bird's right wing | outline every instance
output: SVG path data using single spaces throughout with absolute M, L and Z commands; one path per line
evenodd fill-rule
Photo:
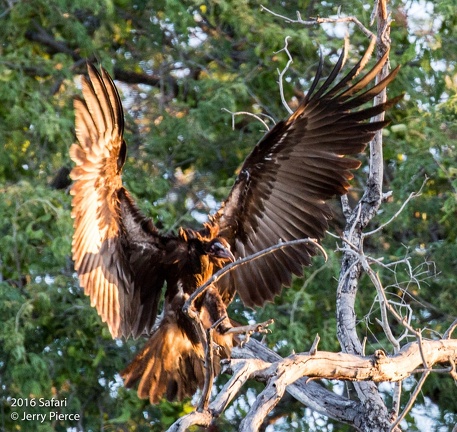
M 120 173 L 126 157 L 126 145 L 123 137 L 124 119 L 119 95 L 111 78 L 103 68 L 100 74 L 93 66 L 88 65 L 89 80 L 84 77 L 82 81 L 83 99 L 76 99 L 74 103 L 77 142 L 70 147 L 70 156 L 76 164 L 71 173 L 71 177 L 75 182 L 71 190 L 74 224 L 72 250 L 75 267 L 81 284 L 101 318 L 106 322 L 113 337 L 137 336 L 152 329 L 157 313 L 157 309 L 164 280 L 161 269 L 163 252 L 162 239 L 152 221 L 142 216 L 128 192 L 122 185 Z

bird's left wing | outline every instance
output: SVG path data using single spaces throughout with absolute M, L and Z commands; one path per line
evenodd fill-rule
M 374 107 L 361 107 L 376 96 L 395 78 L 398 68 L 382 81 L 367 89 L 387 60 L 387 54 L 368 72 L 355 83 L 354 79 L 364 67 L 370 55 L 369 51 L 351 71 L 339 81 L 335 80 L 344 64 L 345 54 L 344 49 L 339 60 L 328 77 L 320 87 L 318 83 L 321 77 L 322 59 L 315 79 L 308 93 L 296 111 L 286 120 L 275 125 L 256 146 L 245 161 L 229 195 L 219 211 L 211 219 L 211 223 L 220 226 L 220 235 L 228 240 L 236 257 L 242 258 L 265 249 L 280 242 L 306 238 L 322 239 L 327 228 L 331 213 L 326 201 L 333 196 L 347 193 L 352 175 L 351 171 L 359 167 L 360 161 L 342 156 L 358 154 L 363 151 L 376 132 L 386 125 L 386 121 L 368 122 L 371 118 L 383 112 L 396 102 L 397 98 Z M 290 285 L 292 274 L 302 275 L 303 265 L 309 265 L 311 256 L 316 253 L 316 248 L 306 243 L 285 248 L 261 257 L 252 262 L 236 268 L 216 282 L 223 296 L 237 291 L 245 305 L 252 307 L 273 299 L 280 292 L 282 285 Z

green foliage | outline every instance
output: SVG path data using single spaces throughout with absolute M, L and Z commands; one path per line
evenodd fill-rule
M 315 72 L 320 44 L 332 61 L 343 43 L 332 25 L 308 27 L 288 23 L 260 9 L 261 5 L 295 20 L 297 10 L 303 18 L 336 16 L 341 4 L 336 2 L 227 0 L 211 1 L 61 0 L 1 2 L 0 15 L 0 265 L 0 429 L 28 431 L 103 430 L 163 431 L 178 417 L 191 410 L 191 403 L 150 405 L 122 386 L 118 372 L 128 363 L 142 342 L 114 342 L 77 284 L 71 261 L 72 222 L 68 189 L 54 190 L 49 185 L 60 168 L 71 166 L 67 150 L 74 140 L 72 97 L 80 92 L 79 75 L 84 72 L 86 58 L 107 68 L 118 80 L 126 110 L 126 138 L 130 148 L 123 179 L 145 213 L 164 229 L 173 229 L 182 224 L 197 224 L 195 218 L 212 211 L 228 193 L 234 173 L 263 132 L 263 125 L 251 118 L 237 115 L 233 131 L 231 114 L 221 109 L 267 114 L 277 121 L 287 115 L 279 97 L 277 78 L 289 59 L 282 49 L 287 35 L 294 62 L 286 74 L 285 97 L 289 101 L 307 89 Z M 409 12 L 418 2 L 391 1 L 393 15 L 391 63 L 402 65 L 401 73 L 389 90 L 390 94 L 406 93 L 406 99 L 388 114 L 393 123 L 385 133 L 386 189 L 393 190 L 393 199 L 384 205 L 372 228 L 391 219 L 410 193 L 419 190 L 426 175 L 429 179 L 420 197 L 413 200 L 397 218 L 364 245 L 371 255 L 387 264 L 407 257 L 409 261 L 395 266 L 396 273 L 381 265 L 375 267 L 392 297 L 404 299 L 415 311 L 412 325 L 443 333 L 455 317 L 455 295 L 457 259 L 457 172 L 455 167 L 457 127 L 457 22 L 454 0 L 427 3 L 427 14 L 418 17 Z M 309 349 L 317 333 L 321 336 L 320 349 L 339 351 L 335 329 L 335 293 L 340 255 L 335 250 L 335 238 L 327 238 L 325 245 L 330 257 L 327 263 L 320 259 L 274 301 L 258 312 L 246 311 L 238 300 L 231 307 L 231 314 L 237 321 L 276 319 L 273 331 L 266 342 L 282 354 Z M 424 388 L 420 408 L 432 403 L 440 407 L 433 421 L 437 429 L 455 423 L 457 393 L 449 376 L 431 375 Z M 58 412 L 80 414 L 80 421 L 14 422 L 11 413 L 23 414 L 26 409 L 12 406 L 12 398 L 52 398 L 68 401 Z M 287 399 L 269 418 L 271 430 L 346 430 L 325 419 L 313 420 L 306 409 Z M 366 353 L 387 345 L 376 319 L 375 294 L 368 280 L 363 278 L 357 304 L 360 334 L 367 337 Z M 262 384 L 253 384 L 214 427 L 226 431 L 235 430 L 255 394 L 261 391 Z M 372 9 L 361 1 L 344 2 L 340 13 L 353 15 L 368 26 Z M 349 61 L 355 60 L 368 44 L 365 36 L 352 25 L 346 26 L 352 46 Z M 356 199 L 365 180 L 363 170 L 354 181 Z M 33 414 L 49 413 L 49 408 L 34 406 L 26 411 Z M 408 430 L 420 430 L 420 425 L 409 415 Z M 330 230 L 338 234 L 343 222 L 338 216 Z M 431 330 L 424 337 L 437 337 Z

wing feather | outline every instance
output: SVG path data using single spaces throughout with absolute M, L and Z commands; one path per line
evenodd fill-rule
M 122 187 L 121 172 L 126 156 L 126 145 L 123 138 L 124 119 L 119 95 L 112 80 L 104 69 L 99 73 L 94 66 L 88 65 L 88 77 L 82 80 L 83 99 L 76 99 L 74 103 L 77 142 L 70 147 L 70 156 L 76 165 L 70 174 L 75 183 L 71 189 L 74 224 L 72 250 L 75 267 L 82 287 L 104 322 L 106 322 L 113 337 L 137 335 L 152 329 L 157 313 L 157 307 L 163 283 L 163 277 L 154 277 L 161 269 L 160 237 L 152 222 L 140 214 L 128 192 Z M 153 260 L 155 265 L 144 265 Z
M 387 53 L 364 75 L 355 80 L 365 67 L 373 49 L 371 44 L 364 56 L 344 77 L 337 81 L 346 59 L 345 49 L 327 78 L 319 85 L 322 72 L 322 59 L 310 90 L 296 111 L 286 120 L 278 123 L 257 145 L 245 161 L 227 199 L 211 220 L 220 227 L 220 234 L 227 238 L 236 257 L 242 258 L 284 241 L 306 238 L 323 239 L 332 212 L 325 201 L 334 196 L 346 194 L 353 176 L 352 171 L 360 166 L 360 161 L 343 156 L 355 155 L 363 151 L 376 132 L 389 123 L 385 121 L 370 122 L 371 118 L 383 112 L 399 101 L 399 97 L 373 107 L 364 106 L 384 89 L 396 76 L 398 67 L 379 83 L 372 84 L 387 59 Z M 270 253 L 238 268 L 219 280 L 218 286 L 222 294 L 237 291 L 245 304 L 252 307 L 273 299 L 280 291 L 282 286 L 290 284 L 292 273 L 300 276 L 304 265 L 309 265 L 317 249 L 309 244 L 293 246 Z

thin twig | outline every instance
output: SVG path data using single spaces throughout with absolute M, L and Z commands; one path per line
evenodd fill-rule
M 418 337 L 417 335 L 418 341 L 419 349 L 424 366 L 426 369 L 429 367 L 428 362 L 424 353 L 422 340 L 422 330 L 421 330 L 419 331 L 418 332 Z
M 288 41 L 290 38 L 290 36 L 286 36 L 284 43 L 284 47 L 280 50 L 274 53 L 277 54 L 283 51 L 287 54 L 288 58 L 288 61 L 286 65 L 281 72 L 278 68 L 279 79 L 278 83 L 279 85 L 280 95 L 282 103 L 286 110 L 288 111 L 289 115 L 293 114 L 294 111 L 290 108 L 285 99 L 284 93 L 283 82 L 283 78 L 290 66 L 293 62 L 293 59 L 288 49 Z
M 422 195 L 422 191 L 426 183 L 428 182 L 429 178 L 426 176 L 419 190 L 420 191 L 410 193 L 408 197 L 403 203 L 399 210 L 386 222 L 380 225 L 380 226 L 373 230 L 369 232 L 363 233 L 363 237 L 367 237 L 377 233 L 384 229 L 387 226 L 392 223 L 394 219 L 395 219 L 402 213 L 404 209 L 411 200 L 418 197 Z
M 428 368 L 428 363 L 423 351 L 422 340 L 422 332 L 413 328 L 410 324 L 406 322 L 405 318 L 401 317 L 393 307 L 387 298 L 385 292 L 378 275 L 372 270 L 365 258 L 361 258 L 362 265 L 365 271 L 376 288 L 381 307 L 382 325 L 384 331 L 389 340 L 393 345 L 396 350 L 399 350 L 399 341 L 394 337 L 388 324 L 386 310 L 390 312 L 397 321 L 415 335 L 418 341 L 420 353 L 421 353 L 423 363 L 425 368 Z
M 450 327 L 447 329 L 443 336 L 443 339 L 450 339 L 453 332 L 457 326 L 457 319 L 455 320 L 454 320 Z
M 262 114 L 257 115 L 250 112 L 245 111 L 233 112 L 225 108 L 221 108 L 222 111 L 225 111 L 232 115 L 232 129 L 235 129 L 235 116 L 240 115 L 244 115 L 253 117 L 257 120 L 262 123 L 268 133 L 270 129 L 266 122 L 260 118 L 260 115 L 262 115 L 267 118 L 271 120 L 274 125 L 274 120 L 271 116 L 264 114 Z
M 429 370 L 424 372 L 416 387 L 414 391 L 411 395 L 408 402 L 402 412 L 392 424 L 390 428 L 390 431 L 394 431 L 396 427 L 403 419 L 406 415 L 411 409 L 426 379 L 430 373 L 430 371 Z
M 312 345 L 309 351 L 309 355 L 314 355 L 316 354 L 318 345 L 320 341 L 320 337 L 319 334 L 316 334 L 316 336 Z
M 394 384 L 394 390 L 392 398 L 392 420 L 396 420 L 398 417 L 400 411 L 401 403 L 402 385 L 402 381 L 399 381 Z
M 405 318 L 399 315 L 388 300 L 386 296 L 385 292 L 378 275 L 374 272 L 368 264 L 367 259 L 362 259 L 362 265 L 365 271 L 368 275 L 373 284 L 377 290 L 378 298 L 379 303 L 383 305 L 391 313 L 398 323 L 404 326 L 417 337 L 419 337 L 419 332 L 406 322 Z M 384 315 L 383 321 L 387 319 Z M 383 312 L 381 314 L 383 317 Z
M 389 325 L 387 314 L 387 308 L 390 306 L 386 297 L 378 274 L 374 273 L 373 271 L 366 261 L 367 260 L 362 260 L 362 265 L 364 269 L 368 274 L 372 282 L 376 288 L 378 295 L 378 299 L 380 306 L 381 315 L 382 321 L 382 328 L 388 339 L 394 348 L 394 352 L 397 353 L 400 349 L 400 345 L 397 339 L 395 338 Z
M 336 18 L 320 18 L 322 17 L 313 18 L 312 16 L 310 20 L 306 21 L 301 18 L 301 14 L 297 11 L 297 19 L 292 19 L 274 12 L 262 5 L 260 7 L 262 11 L 265 11 L 276 17 L 283 19 L 286 23 L 294 23 L 303 25 L 308 26 L 312 26 L 319 25 L 325 23 L 332 23 L 332 24 L 344 22 L 351 22 L 358 26 L 363 33 L 369 38 L 372 39 L 376 36 L 362 24 L 356 17 L 352 16 L 343 17 L 339 16 Z

